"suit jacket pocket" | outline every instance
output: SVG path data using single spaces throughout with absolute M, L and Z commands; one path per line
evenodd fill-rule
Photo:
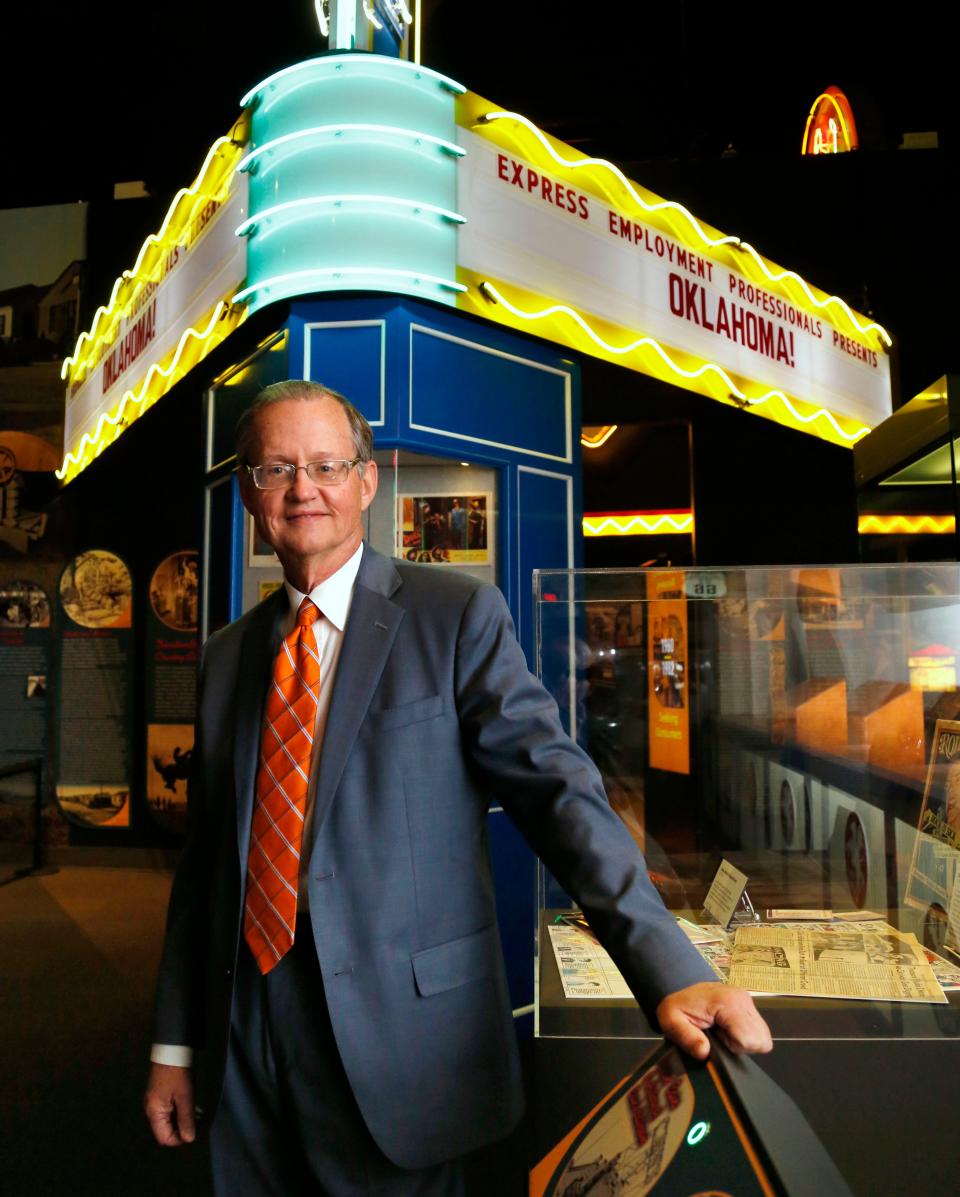
M 418 993 L 425 997 L 452 989 L 489 974 L 494 971 L 498 948 L 496 927 L 492 925 L 479 931 L 414 954 L 411 959 Z
M 380 730 L 392 729 L 427 720 L 442 714 L 444 707 L 444 701 L 442 695 L 434 695 L 429 697 L 389 708 L 371 710 L 370 716 L 376 728 Z

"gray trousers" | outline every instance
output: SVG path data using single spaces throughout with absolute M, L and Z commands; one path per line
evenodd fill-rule
M 241 945 L 224 1092 L 212 1125 L 210 1142 L 214 1189 L 218 1197 L 434 1197 L 463 1197 L 462 1170 L 459 1159 L 413 1173 L 397 1167 L 382 1153 L 370 1135 L 347 1081 L 330 1024 L 308 915 L 298 915 L 294 946 L 266 977 L 261 976 L 247 947 Z

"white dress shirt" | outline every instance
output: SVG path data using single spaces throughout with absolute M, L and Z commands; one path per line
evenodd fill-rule
M 363 549 L 362 543 L 349 560 L 332 575 L 306 595 L 299 591 L 285 578 L 284 585 L 289 601 L 289 608 L 281 628 L 281 636 L 286 637 L 293 630 L 299 608 L 304 598 L 309 597 L 322 615 L 313 625 L 320 665 L 320 681 L 302 841 L 305 848 L 301 855 L 298 889 L 298 912 L 308 910 L 308 891 L 306 871 L 309 865 L 309 847 L 312 841 L 312 820 L 319 763 L 324 735 L 343 638 Z M 187 1067 L 192 1064 L 193 1048 L 182 1045 L 153 1044 L 150 1057 L 152 1062 Z

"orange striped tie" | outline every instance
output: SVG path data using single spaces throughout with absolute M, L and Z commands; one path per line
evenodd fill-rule
M 266 702 L 248 860 L 244 924 L 244 935 L 262 974 L 267 974 L 293 945 L 300 857 L 320 679 L 319 659 L 313 625 L 321 613 L 311 600 L 305 598 L 299 608 L 295 627 L 282 644 L 274 663 L 272 683 Z

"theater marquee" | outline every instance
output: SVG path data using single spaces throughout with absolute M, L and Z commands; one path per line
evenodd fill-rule
M 458 209 L 465 219 L 458 235 L 458 280 L 469 288 L 457 305 L 468 308 L 477 289 L 488 302 L 475 304 L 473 310 L 638 370 L 739 405 L 849 445 L 891 413 L 889 337 L 878 324 L 763 257 L 752 247 L 705 224 L 680 205 L 665 201 L 628 180 L 613 165 L 586 158 L 537 129 L 527 120 L 468 93 L 459 103 L 458 143 L 466 152 L 458 165 Z

